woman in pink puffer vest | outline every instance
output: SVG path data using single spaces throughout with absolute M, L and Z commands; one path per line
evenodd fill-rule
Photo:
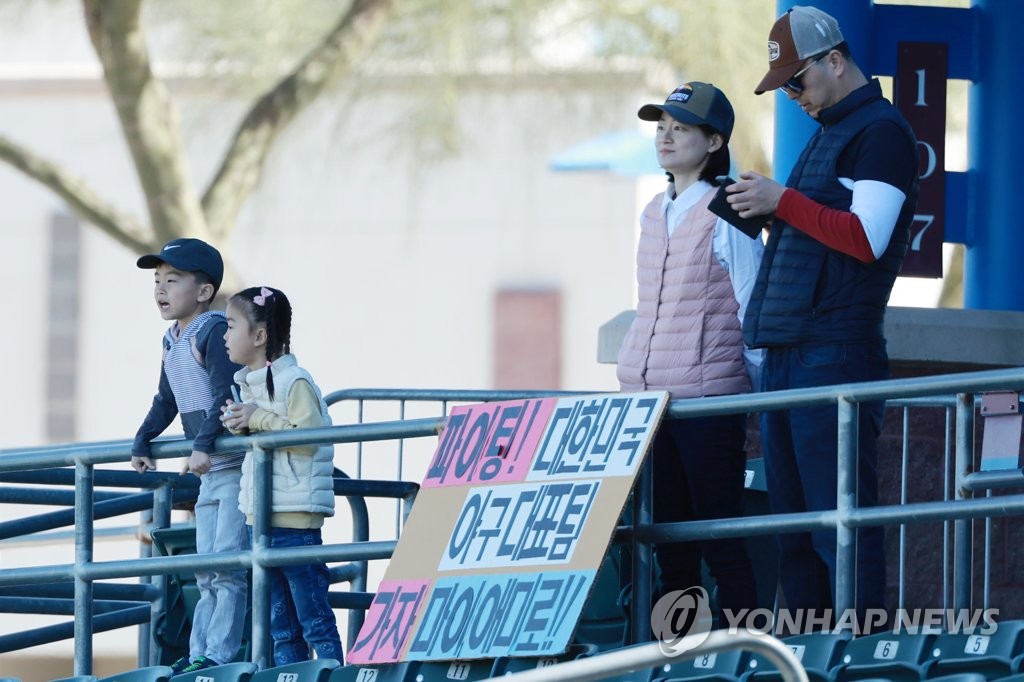
M 707 209 L 719 183 L 715 178 L 730 172 L 728 142 L 735 121 L 732 106 L 720 89 L 706 83 L 690 82 L 674 90 L 663 105 L 648 104 L 638 111 L 640 119 L 658 122 L 655 141 L 658 160 L 670 179 L 666 191 L 655 196 L 643 212 L 637 255 L 638 302 L 636 315 L 619 352 L 617 373 L 622 391 L 667 390 L 673 399 L 744 393 L 756 385 L 762 352 L 745 350 L 739 327 L 764 249 L 760 235 L 749 237 Z M 685 419 L 666 419 L 657 433 L 652 452 L 654 471 L 654 520 L 659 523 L 740 516 L 745 466 L 746 414 L 734 414 Z M 659 544 L 660 596 L 701 584 L 701 558 L 705 561 L 718 586 L 718 607 L 734 612 L 758 608 L 756 583 L 743 540 L 712 541 Z

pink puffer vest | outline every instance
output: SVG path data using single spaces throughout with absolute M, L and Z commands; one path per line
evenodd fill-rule
M 714 193 L 712 189 L 698 200 L 669 238 L 662 209 L 663 193 L 655 196 L 641 215 L 641 231 L 637 255 L 638 303 L 636 315 L 619 351 L 617 372 L 622 391 L 668 390 L 673 398 L 699 397 L 750 392 L 750 384 L 743 360 L 743 346 L 738 316 L 738 305 L 728 274 L 713 255 L 712 240 L 717 217 L 706 209 Z

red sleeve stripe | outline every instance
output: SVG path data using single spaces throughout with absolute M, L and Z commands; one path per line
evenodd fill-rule
M 876 260 L 870 243 L 858 216 L 851 212 L 836 210 L 817 203 L 796 190 L 789 187 L 782 195 L 776 213 L 779 218 L 827 246 L 866 263 L 870 263 Z

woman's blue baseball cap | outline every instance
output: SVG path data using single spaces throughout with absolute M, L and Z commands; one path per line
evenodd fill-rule
M 641 120 L 658 121 L 664 113 L 683 123 L 699 125 L 708 125 L 723 136 L 727 143 L 731 136 L 735 118 L 733 107 L 724 93 L 712 84 L 694 81 L 682 85 L 670 93 L 664 104 L 647 104 L 640 108 L 637 115 Z

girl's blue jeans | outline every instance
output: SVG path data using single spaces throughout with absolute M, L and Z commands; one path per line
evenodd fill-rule
M 311 648 L 318 658 L 332 658 L 343 662 L 343 651 L 334 613 L 328 602 L 329 573 L 325 563 L 312 563 L 269 568 L 271 599 L 270 623 L 275 666 L 309 660 Z M 270 546 L 275 549 L 323 544 L 320 529 L 292 529 L 275 527 L 270 530 Z

